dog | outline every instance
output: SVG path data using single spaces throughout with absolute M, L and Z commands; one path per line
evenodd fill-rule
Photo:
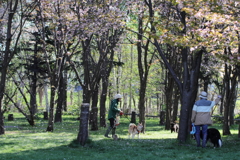
M 223 146 L 222 145 L 222 142 L 220 132 L 215 128 L 208 128 L 207 133 L 207 142 L 210 141 L 214 146 L 214 148 L 219 147 Z M 202 140 L 203 136 L 202 131 L 200 131 L 200 137 Z
M 119 139 L 117 135 L 113 135 L 112 137 L 114 141 L 115 139 L 115 141 Z
M 178 133 L 179 129 L 179 125 L 176 123 L 173 122 L 169 125 L 171 125 L 171 133 L 174 132 Z
M 128 135 L 129 139 L 132 134 L 132 138 L 133 140 L 136 134 L 138 135 L 138 139 L 139 139 L 139 135 L 141 132 L 143 128 L 143 127 L 142 123 L 140 123 L 137 125 L 133 123 L 131 123 L 129 124 L 129 128 L 128 132 L 129 136 Z

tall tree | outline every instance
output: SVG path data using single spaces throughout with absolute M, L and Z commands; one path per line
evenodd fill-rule
M 43 43 L 43 51 L 45 58 L 48 73 L 50 81 L 51 90 L 50 99 L 49 115 L 47 131 L 54 131 L 54 114 L 55 100 L 56 92 L 59 86 L 60 77 L 65 65 L 67 57 L 69 57 L 69 52 L 70 48 L 73 48 L 79 45 L 79 43 L 73 44 L 75 37 L 79 35 L 75 33 L 77 26 L 72 24 L 74 24 L 78 21 L 73 15 L 75 14 L 71 10 L 72 5 L 71 0 L 57 1 L 59 0 L 49 1 L 45 0 L 41 0 L 38 4 L 38 8 L 36 10 L 36 15 L 35 24 L 37 28 L 39 33 L 41 33 L 41 39 Z
M 66 110 L 67 106 L 67 71 L 66 69 L 64 70 L 60 73 L 60 80 L 58 90 L 58 95 L 57 104 L 54 120 L 54 122 L 62 122 L 62 111 L 65 110 Z
M 97 43 L 99 53 L 102 54 L 105 52 L 109 54 L 109 56 L 105 56 L 105 57 L 102 62 L 103 64 L 101 70 L 102 89 L 100 100 L 100 126 L 104 126 L 105 128 L 106 122 L 106 104 L 107 94 L 109 83 L 109 77 L 113 66 L 115 62 L 113 61 L 114 53 L 115 53 L 114 49 L 115 49 L 120 37 L 122 34 L 122 29 L 118 29 L 114 30 L 113 29 L 109 29 L 106 33 L 104 33 L 102 37 Z M 120 62 L 119 66 L 121 64 Z
M 196 32 L 195 36 L 190 28 L 199 27 L 199 24 L 190 26 L 189 24 L 192 20 L 196 23 L 205 23 L 200 19 L 187 19 L 191 14 L 188 10 L 187 3 L 170 3 L 168 2 L 160 4 L 161 7 L 155 8 L 154 7 L 151 0 L 147 1 L 148 0 L 144 1 L 149 8 L 149 15 L 151 19 L 151 23 L 154 27 L 154 35 L 155 33 L 154 43 L 159 53 L 167 68 L 173 77 L 179 89 L 181 97 L 180 127 L 178 138 L 180 142 L 185 142 L 188 136 L 189 132 L 189 127 L 191 111 L 194 102 L 197 94 L 198 88 L 198 77 L 200 72 L 200 68 L 202 60 L 202 55 L 204 52 L 207 53 L 205 49 L 206 44 L 201 44 L 197 45 L 193 43 L 191 44 L 196 47 L 191 49 L 191 45 L 186 45 L 190 38 L 194 43 L 194 39 L 198 41 L 197 34 Z M 160 37 L 163 37 L 163 41 L 169 44 L 179 46 L 179 50 L 182 58 L 182 66 L 183 70 L 182 75 L 182 81 L 177 77 L 175 72 L 165 56 L 164 51 L 160 44 L 162 42 L 157 38 L 159 34 L 156 29 L 157 28 L 161 27 L 165 33 L 160 33 Z M 156 11 L 160 14 L 169 9 L 176 10 L 172 16 L 171 14 L 172 19 L 179 19 L 180 24 L 176 23 L 170 19 L 166 19 L 167 24 L 165 29 L 160 26 L 166 26 L 162 24 L 157 24 L 155 16 Z M 175 41 L 170 39 L 175 37 L 173 36 L 180 38 Z M 189 39 L 183 38 L 189 35 Z M 164 39 L 165 35 L 168 35 L 165 40 Z M 199 30 L 204 30 L 204 28 L 200 28 Z
M 2 59 L 1 79 L 0 80 L 0 135 L 5 133 L 4 129 L 3 114 L 2 105 L 2 101 L 4 96 L 6 80 L 7 75 L 8 67 L 14 56 L 17 52 L 17 47 L 20 40 L 20 37 L 22 33 L 22 28 L 24 27 L 26 15 L 27 15 L 32 12 L 32 8 L 34 8 L 34 3 L 30 4 L 31 5 L 26 6 L 26 3 L 23 2 L 18 0 L 11 0 L 7 1 L 3 1 L 0 7 L 1 10 L 0 15 L 0 19 L 2 19 L 0 22 L 0 26 L 4 28 L 3 32 L 3 36 L 4 38 L 2 41 L 3 46 L 4 50 L 1 55 Z M 21 11 L 22 14 L 15 14 L 19 12 L 17 11 Z M 18 21 L 16 20 L 19 19 Z
M 234 112 L 237 94 L 236 95 L 237 90 L 238 80 L 240 72 L 240 63 L 236 62 L 236 59 L 231 62 L 234 62 L 235 60 L 235 65 L 234 63 L 230 64 L 225 63 L 224 68 L 225 73 L 224 76 L 224 86 L 226 93 L 225 91 L 224 98 L 224 116 L 223 131 L 223 135 L 229 135 L 231 134 L 230 129 L 230 125 L 232 125 L 234 120 Z M 230 54 L 230 56 L 234 56 L 234 55 L 231 50 L 231 48 L 226 48 L 225 50 L 225 54 Z M 237 56 L 239 53 L 239 51 L 237 51 Z
M 138 1 L 135 5 L 137 9 L 138 15 L 136 20 L 137 22 L 137 27 L 136 25 L 137 31 L 137 35 L 136 42 L 133 41 L 132 43 L 136 43 L 137 47 L 138 63 L 138 69 L 140 85 L 139 92 L 139 100 L 138 104 L 139 114 L 139 122 L 143 124 L 144 128 L 143 126 L 142 132 L 146 131 L 145 130 L 146 125 L 145 118 L 145 114 L 146 106 L 145 108 L 146 102 L 146 96 L 147 82 L 150 69 L 152 61 L 153 61 L 155 49 L 151 49 L 151 37 L 150 35 L 146 35 L 147 32 L 151 32 L 153 28 L 151 26 L 149 29 L 149 21 L 145 21 L 145 6 L 144 6 L 142 1 Z M 136 12 L 133 9 L 132 12 Z M 134 15 L 132 18 L 133 18 L 134 21 Z
M 168 70 L 166 70 L 166 74 L 165 83 L 166 81 L 165 88 L 165 93 L 166 99 L 165 97 L 166 109 L 166 118 L 165 129 L 169 130 L 171 122 L 175 122 L 177 119 L 177 114 L 178 108 L 179 98 L 177 98 L 179 93 L 178 91 L 179 91 L 173 78 Z M 178 53 L 178 47 L 172 47 L 171 45 L 167 45 L 166 54 L 167 55 L 165 55 L 172 67 L 176 74 L 179 78 L 179 80 L 181 80 L 181 76 L 180 73 L 182 72 L 180 67 L 178 67 L 182 65 L 180 60 L 179 62 L 179 60 L 181 57 Z
M 83 73 L 83 77 L 79 74 L 72 60 L 71 62 L 72 66 L 77 76 L 79 83 L 83 89 L 83 104 L 89 104 L 92 99 L 92 108 L 91 112 L 93 117 L 91 124 L 91 130 L 98 130 L 97 121 L 97 117 L 98 113 L 97 102 L 99 84 L 101 79 L 101 71 L 104 65 L 103 61 L 106 60 L 105 56 L 108 56 L 107 50 L 103 50 L 103 54 L 96 56 L 94 50 L 91 45 L 94 45 L 93 40 L 100 38 L 103 34 L 108 32 L 111 28 L 116 29 L 120 29 L 123 25 L 122 20 L 123 16 L 121 11 L 118 6 L 120 5 L 120 1 L 110 1 L 107 6 L 107 2 L 101 5 L 92 1 L 88 1 L 88 4 L 82 3 L 78 1 L 75 1 L 73 6 L 74 13 L 76 14 L 78 25 L 79 26 L 78 31 L 82 37 L 79 37 L 78 42 L 81 42 L 81 47 L 82 65 L 84 69 Z M 81 107 L 81 113 L 79 131 L 78 135 L 77 140 L 81 145 L 85 145 L 85 143 L 88 137 L 88 118 L 86 121 L 86 116 L 88 116 L 89 111 L 88 107 Z M 84 116 L 83 113 L 87 113 Z

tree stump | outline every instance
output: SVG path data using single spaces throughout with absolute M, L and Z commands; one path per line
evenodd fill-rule
M 80 122 L 79 131 L 77 140 L 80 144 L 80 145 L 84 146 L 85 145 L 88 138 L 88 126 L 89 122 L 88 124 L 89 118 L 89 103 L 83 103 L 81 106 Z
M 44 120 L 48 120 L 48 112 L 44 112 Z
M 160 111 L 160 120 L 159 124 L 162 125 L 166 124 L 165 123 L 165 111 Z
M 13 121 L 14 119 L 13 114 L 9 114 L 8 117 L 8 121 Z
M 240 138 L 240 124 L 239 122 L 238 133 L 238 138 Z
M 131 123 L 136 123 L 136 112 L 133 111 L 131 117 Z

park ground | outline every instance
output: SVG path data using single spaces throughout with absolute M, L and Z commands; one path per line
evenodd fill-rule
M 43 120 L 43 117 L 39 116 L 34 127 L 29 126 L 26 120 L 19 114 L 14 114 L 14 121 L 9 121 L 5 120 L 5 135 L 0 135 L 0 160 L 96 160 L 150 160 L 161 159 L 172 160 L 176 159 L 191 160 L 199 159 L 210 160 L 214 159 L 223 160 L 227 159 L 238 160 L 240 156 L 239 147 L 240 149 L 240 140 L 238 137 L 238 125 L 231 126 L 231 135 L 227 136 L 222 136 L 223 144 L 222 148 L 214 148 L 209 142 L 206 148 L 197 148 L 194 140 L 192 139 L 188 140 L 185 144 L 179 144 L 177 137 L 177 133 L 172 133 L 168 130 L 164 130 L 164 126 L 159 126 L 159 118 L 147 118 L 146 124 L 146 133 L 140 135 L 140 139 L 128 139 L 128 132 L 129 118 L 123 116 L 121 119 L 121 123 L 117 129 L 118 140 L 109 139 L 104 137 L 103 135 L 107 128 L 101 128 L 97 131 L 89 131 L 89 139 L 84 147 L 75 143 L 79 128 L 79 122 L 76 116 L 68 115 L 63 115 L 63 122 L 55 124 L 53 132 L 46 132 L 47 120 Z M 221 123 L 215 123 L 212 127 L 218 128 L 222 134 Z

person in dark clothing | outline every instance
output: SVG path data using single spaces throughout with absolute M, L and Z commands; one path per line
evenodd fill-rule
M 116 121 L 116 117 L 118 113 L 122 114 L 122 111 L 118 108 L 116 107 L 118 107 L 118 103 L 121 102 L 122 96 L 121 94 L 116 94 L 113 100 L 111 100 L 111 102 L 108 113 L 108 119 L 110 123 L 110 125 L 107 130 L 105 134 L 104 135 L 105 137 L 110 138 L 108 135 L 110 132 L 111 130 L 112 132 L 112 137 L 115 135 L 116 127 L 115 123 Z
M 193 107 L 192 113 L 192 117 L 191 119 L 192 123 L 194 123 L 196 130 L 195 136 L 197 144 L 197 147 L 200 147 L 200 133 L 202 128 L 202 131 L 203 137 L 202 144 L 203 149 L 206 145 L 207 137 L 207 133 L 208 125 L 210 125 L 212 124 L 211 115 L 210 113 L 214 105 L 215 106 L 220 100 L 221 96 L 219 95 L 215 101 L 211 101 L 207 100 L 207 93 L 204 91 L 202 91 L 199 97 L 200 97 L 200 100 L 196 101 Z

